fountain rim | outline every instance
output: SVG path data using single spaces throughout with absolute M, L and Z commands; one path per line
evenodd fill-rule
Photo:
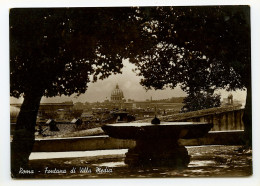
M 213 127 L 213 123 L 205 122 L 162 122 L 161 124 L 141 123 L 130 123 L 110 124 L 106 124 L 101 127 L 104 131 L 107 134 L 111 137 L 121 139 L 132 139 L 136 140 L 151 139 L 175 139 L 179 138 L 192 139 L 201 137 L 207 133 Z
M 172 121 L 174 122 L 162 122 L 159 124 L 143 123 L 126 123 L 110 124 L 106 124 L 103 126 L 114 127 L 149 127 L 154 126 L 152 127 L 159 126 L 157 127 L 162 126 L 186 126 L 203 125 L 209 125 L 212 123 L 208 122 L 176 122 Z

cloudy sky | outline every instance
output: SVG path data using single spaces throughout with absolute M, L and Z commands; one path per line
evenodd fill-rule
M 186 96 L 186 93 L 182 91 L 179 87 L 172 89 L 168 88 L 164 90 L 151 90 L 147 91 L 139 84 L 141 77 L 137 76 L 132 70 L 135 66 L 127 61 L 129 60 L 124 60 L 124 67 L 122 70 L 122 74 L 111 75 L 110 77 L 104 80 L 99 80 L 94 83 L 90 83 L 86 93 L 79 96 L 73 95 L 69 97 L 63 96 L 59 97 L 47 98 L 43 97 L 41 102 L 43 103 L 60 102 L 73 100 L 71 101 L 75 102 L 87 102 L 85 101 L 91 102 L 102 101 L 108 98 L 108 100 L 117 83 L 120 89 L 124 92 L 125 99 L 143 100 L 150 99 L 152 95 L 152 99 L 164 99 L 173 97 Z M 243 91 L 238 91 L 236 92 L 232 92 L 234 99 L 245 100 L 246 93 Z M 225 91 L 222 90 L 218 91 L 222 95 L 222 99 L 226 97 L 229 93 Z M 11 98 L 11 103 L 21 103 L 22 99 Z

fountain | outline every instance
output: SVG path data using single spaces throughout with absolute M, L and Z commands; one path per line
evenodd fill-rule
M 110 124 L 106 124 L 101 128 L 111 137 L 121 139 L 130 139 L 136 141 L 136 145 L 133 149 L 129 149 L 126 154 L 125 163 L 131 167 L 142 166 L 150 166 L 155 167 L 160 166 L 183 167 L 187 167 L 190 161 L 190 157 L 186 148 L 178 143 L 178 139 L 193 139 L 203 137 L 213 127 L 213 123 L 201 122 L 161 122 L 155 124 L 145 123 L 132 123 Z

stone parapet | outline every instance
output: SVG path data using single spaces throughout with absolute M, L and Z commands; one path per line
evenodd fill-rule
M 68 138 L 46 139 L 39 139 L 35 140 L 34 149 L 33 147 L 33 152 L 54 152 L 75 151 L 85 151 L 94 150 L 117 149 L 127 149 L 135 147 L 135 141 L 131 140 L 122 140 L 108 137 L 106 134 L 102 136 L 96 136 L 76 137 Z M 213 145 L 242 145 L 243 143 L 242 137 L 244 131 L 240 130 L 235 131 L 210 131 L 208 134 L 201 138 L 195 139 L 180 139 L 179 141 L 182 145 L 187 146 Z

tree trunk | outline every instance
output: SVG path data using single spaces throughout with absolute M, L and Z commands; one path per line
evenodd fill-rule
M 246 103 L 244 113 L 242 118 L 244 125 L 244 130 L 245 136 L 244 134 L 245 139 L 244 139 L 246 147 L 248 148 L 252 148 L 252 98 L 251 89 L 251 85 L 249 85 L 245 88 L 247 88 L 247 92 Z
M 29 169 L 28 165 L 29 161 L 29 157 L 32 150 L 35 138 L 35 128 L 38 110 L 39 108 L 40 102 L 42 95 L 38 93 L 32 92 L 34 93 L 29 93 L 25 94 L 23 102 L 17 119 L 16 126 L 11 145 L 11 171 L 12 177 L 16 177 L 15 178 L 24 176 L 22 175 L 24 174 L 19 174 L 20 169 Z

